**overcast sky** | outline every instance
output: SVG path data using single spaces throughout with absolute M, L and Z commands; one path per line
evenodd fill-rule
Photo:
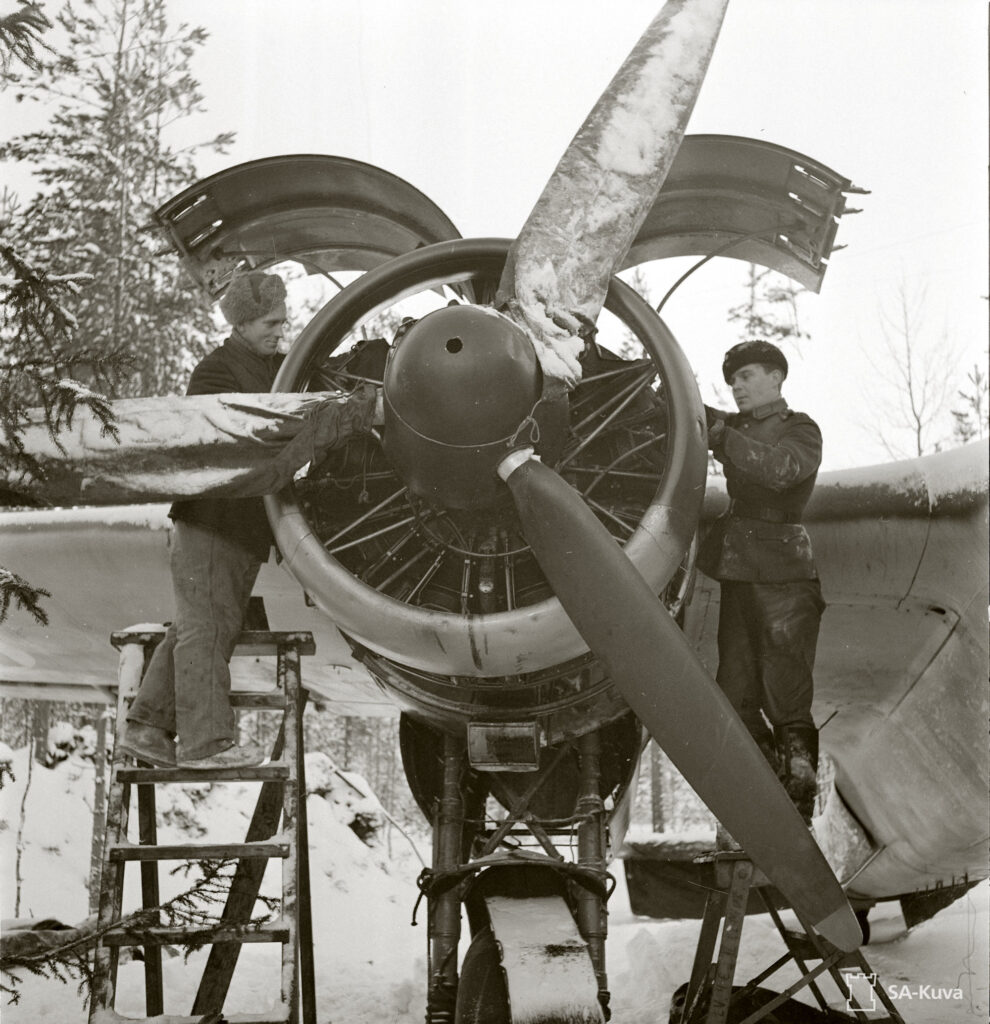
M 872 191 L 853 200 L 865 212 L 842 220 L 837 241 L 848 247 L 833 257 L 821 294 L 801 298 L 801 324 L 812 337 L 790 352 L 792 372 L 785 391 L 792 405 L 813 415 L 824 428 L 826 468 L 884 460 L 871 417 L 881 385 L 865 354 L 876 351 L 884 312 L 893 310 L 902 281 L 911 295 L 925 292 L 923 333 L 955 362 L 960 384 L 974 361 L 987 362 L 987 161 L 986 4 L 979 0 L 732 0 L 689 131 L 753 136 L 803 152 Z M 292 152 L 337 154 L 376 164 L 408 180 L 441 206 L 465 236 L 516 234 L 575 130 L 660 5 L 649 0 L 503 0 L 499 3 L 385 0 L 169 0 L 175 19 L 205 26 L 211 37 L 193 64 L 209 110 L 180 128 L 189 140 L 233 129 L 238 141 L 228 157 L 204 156 L 199 169 L 204 176 L 240 161 Z M 705 399 L 711 401 L 723 351 L 739 338 L 725 311 L 743 300 L 744 263 L 720 259 L 689 279 L 663 313 L 696 367 Z M 692 260 L 658 264 L 649 274 L 658 299 Z M 17 127 L 8 104 L 1 108 L 4 136 Z

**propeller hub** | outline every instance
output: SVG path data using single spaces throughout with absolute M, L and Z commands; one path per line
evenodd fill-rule
M 384 447 L 391 462 L 412 493 L 444 508 L 472 509 L 489 506 L 505 492 L 496 478 L 495 467 L 516 439 L 525 444 L 531 437 L 524 425 L 539 400 L 542 388 L 542 375 L 536 353 L 525 331 L 508 318 L 487 307 L 456 305 L 437 310 L 420 319 L 395 345 L 384 376 L 385 416 Z

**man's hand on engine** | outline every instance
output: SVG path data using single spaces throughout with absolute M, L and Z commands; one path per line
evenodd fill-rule
M 726 414 L 705 404 L 705 408 L 706 423 L 708 435 L 708 447 L 712 448 L 720 442 L 724 434 L 726 427 L 725 418 Z

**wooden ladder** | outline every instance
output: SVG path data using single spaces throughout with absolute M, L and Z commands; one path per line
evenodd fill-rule
M 279 731 L 268 763 L 252 767 L 213 769 L 156 768 L 114 752 L 109 791 L 89 1024 L 117 1021 L 146 1022 L 163 1014 L 162 946 L 177 944 L 211 945 L 190 1016 L 168 1016 L 169 1024 L 238 1024 L 241 1020 L 257 1024 L 316 1024 L 303 732 L 304 691 L 301 685 L 300 658 L 316 652 L 311 632 L 248 631 L 241 633 L 233 656 L 275 656 L 275 688 L 260 692 L 231 689 L 232 706 L 282 712 Z M 143 908 L 160 906 L 158 864 L 163 861 L 193 861 L 235 859 L 237 863 L 219 924 L 210 928 L 151 927 L 130 930 L 115 924 L 121 919 L 125 866 L 131 862 L 139 862 Z M 257 803 L 243 843 L 161 845 L 157 842 L 155 788 L 159 784 L 256 781 L 261 784 Z M 223 1007 L 242 943 L 282 943 L 280 1002 L 270 1014 L 223 1015 Z M 119 739 L 130 706 L 153 651 L 164 635 L 164 629 L 113 633 L 111 641 L 120 653 L 116 730 Z M 120 948 L 143 946 L 147 1017 L 124 1017 L 113 1010 Z M 281 913 L 277 919 L 259 926 L 249 924 L 268 860 L 273 857 L 282 859 Z M 138 844 L 127 841 L 131 786 L 137 790 Z
M 669 1017 L 673 1024 L 725 1024 L 729 1020 L 743 1024 L 757 1024 L 802 988 L 809 987 L 826 1019 L 856 1021 L 866 1024 L 905 1024 L 861 950 L 845 953 L 816 933 L 812 925 L 794 912 L 803 932 L 787 928 L 781 918 L 770 883 L 742 851 L 714 853 L 715 887 L 708 895 L 690 980 Z M 755 890 L 784 941 L 787 951 L 743 987 L 732 986 L 743 927 L 751 890 Z M 780 968 L 793 961 L 801 972 L 799 980 L 774 997 L 759 986 Z M 851 1012 L 848 1016 L 830 1008 L 815 979 L 828 971 Z M 864 1007 L 859 1000 L 867 992 L 872 1005 Z M 717 957 L 712 960 L 721 927 Z M 860 983 L 850 986 L 851 975 Z M 816 967 L 808 963 L 817 960 Z

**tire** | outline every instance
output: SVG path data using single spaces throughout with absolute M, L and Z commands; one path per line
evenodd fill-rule
M 507 987 L 496 943 L 490 927 L 486 927 L 474 936 L 462 963 L 456 1003 L 455 1024 L 511 1024 Z

